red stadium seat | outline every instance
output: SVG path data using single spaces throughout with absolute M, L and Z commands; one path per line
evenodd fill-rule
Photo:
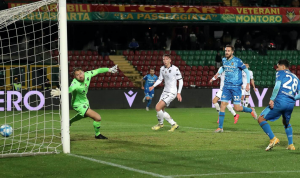
M 171 51 L 171 56 L 172 56 L 176 55 L 176 51 Z
M 209 66 L 209 70 L 211 71 L 215 71 L 215 66 Z
M 191 67 L 190 66 L 186 66 L 185 70 L 187 71 L 191 71 Z
M 181 61 L 175 61 L 174 65 L 178 67 L 180 66 Z
M 185 66 L 180 66 L 179 70 L 182 71 L 186 70 L 185 69 Z
M 133 61 L 139 61 L 139 56 L 135 55 L 133 59 Z
M 206 87 L 207 85 L 206 81 L 202 81 L 200 87 Z
M 297 65 L 297 70 L 300 70 L 300 65 Z
M 208 76 L 208 71 L 203 71 L 202 75 L 204 76 Z
M 289 70 L 294 74 L 296 74 L 296 70 Z
M 203 69 L 204 71 L 208 71 L 209 69 L 209 67 L 208 66 L 204 66 Z
M 102 86 L 102 88 L 108 88 L 109 87 L 108 83 L 103 83 Z
M 184 76 L 183 79 L 183 81 L 189 81 L 189 76 Z
M 122 82 L 122 77 L 116 77 L 116 82 Z
M 199 87 L 201 86 L 201 82 L 200 81 L 196 81 L 195 84 L 198 88 Z
M 178 54 L 176 57 L 176 60 L 181 60 L 181 58 Z
M 184 70 L 184 76 L 190 76 L 191 72 L 186 70 L 185 72 Z
M 151 60 L 151 56 L 146 56 L 146 59 L 144 60 L 150 61 Z
M 93 51 L 92 54 L 92 56 L 98 56 L 98 52 L 97 51 Z
M 98 75 L 97 81 L 98 83 L 102 83 L 104 78 L 105 77 L 99 76 Z
M 214 76 L 215 75 L 214 71 L 209 71 L 208 75 L 210 76 Z
M 110 81 L 110 77 L 104 77 L 103 82 L 109 82 Z
M 68 51 L 68 56 L 72 56 L 73 55 L 72 51 Z
M 144 56 L 140 56 L 140 61 L 145 61 L 146 59 L 147 58 L 143 55 Z
M 97 83 L 96 86 L 97 90 L 98 89 L 102 88 L 102 83 Z
M 201 77 L 200 76 L 196 76 L 195 79 L 195 81 L 201 81 Z
M 144 66 L 150 66 L 150 61 L 145 61 Z M 151 62 L 152 62 L 152 61 L 151 60 Z M 154 63 L 154 65 L 155 65 L 155 64 Z
M 195 71 L 191 71 L 191 75 L 190 73 L 191 76 L 196 76 L 196 72 Z
M 115 84 L 115 88 L 119 89 L 120 87 L 121 89 L 121 83 L 120 82 L 116 82 Z
M 145 51 L 141 51 L 140 54 L 141 56 L 145 56 L 146 54 L 146 52 Z
M 152 60 L 155 61 L 159 60 L 159 57 L 157 56 L 152 56 Z
M 195 82 L 195 77 L 193 76 L 192 75 L 189 79 L 189 81 Z
M 135 51 L 135 55 L 139 55 L 138 56 L 140 55 L 139 52 L 139 51 Z
M 127 82 L 122 82 L 121 88 L 127 88 L 128 85 Z
M 291 68 L 291 70 L 296 70 L 297 66 L 296 68 L 296 65 L 292 65 Z
M 128 86 L 131 88 L 135 88 L 134 84 L 131 82 L 130 82 Z
M 189 85 L 187 81 L 184 81 L 183 86 L 184 87 L 189 87 Z
M 114 88 L 115 87 L 115 83 L 114 82 L 110 82 L 109 84 L 109 88 Z
M 97 77 L 92 77 L 91 82 L 92 83 L 96 83 L 97 79 Z
M 123 82 L 129 82 L 130 81 L 128 77 L 124 77 L 123 80 Z
M 196 83 L 193 81 L 189 81 L 189 86 L 194 85 Z
M 144 61 L 137 61 L 137 66 L 143 66 L 144 65 Z M 135 62 L 134 60 L 133 62 Z
M 81 51 L 80 54 L 80 56 L 85 56 L 86 55 L 86 51 Z
M 97 83 L 93 83 L 95 82 L 91 83 L 90 84 L 89 88 L 94 89 L 96 88 Z
M 146 54 L 148 56 L 152 56 L 152 51 L 147 51 Z
M 133 51 L 129 51 L 129 55 L 134 55 L 134 52 Z
M 158 55 L 158 51 L 154 50 L 152 55 L 155 56 L 157 56 Z
M 300 75 L 300 70 L 297 70 L 296 74 L 298 75 L 296 76 Z
M 132 61 L 132 65 L 134 66 L 138 66 L 138 61 Z
M 123 53 L 124 56 L 128 56 L 129 54 L 127 50 L 124 50 Z
M 148 75 L 146 74 L 149 72 L 145 71 L 142 71 L 142 76 Z
M 119 76 L 123 77 L 124 75 L 125 74 L 121 71 L 119 71 Z
M 202 76 L 202 71 L 197 71 L 196 75 L 198 76 Z
M 74 51 L 74 52 L 73 56 L 79 56 L 79 51 Z
M 111 77 L 110 80 L 110 82 L 116 82 L 116 77 Z
M 202 66 L 198 66 L 197 69 L 197 71 L 202 71 L 203 69 L 203 67 Z
M 164 87 L 164 83 L 163 82 L 159 84 L 160 89 L 161 88 Z
M 196 66 L 192 66 L 192 69 L 190 70 L 195 71 L 197 70 L 197 67 Z
M 203 81 L 207 82 L 208 81 L 208 77 L 204 76 L 202 76 L 201 81 Z

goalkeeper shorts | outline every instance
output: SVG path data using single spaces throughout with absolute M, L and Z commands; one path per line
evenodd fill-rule
M 89 104 L 77 104 L 79 105 L 74 105 L 73 108 L 80 116 L 85 117 L 85 115 L 87 111 L 89 108 Z

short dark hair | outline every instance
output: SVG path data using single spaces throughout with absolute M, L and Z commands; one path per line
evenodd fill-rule
M 225 48 L 228 47 L 229 47 L 233 50 L 231 51 L 234 51 L 234 46 L 227 44 Z
M 289 68 L 289 64 L 290 64 L 288 60 L 286 59 L 282 59 L 278 61 L 278 65 L 283 65 L 287 68 Z
M 78 67 L 76 68 L 74 68 L 72 73 L 73 75 L 74 76 L 75 76 L 75 72 L 79 71 L 83 71 L 82 68 Z
M 155 69 L 153 68 L 149 68 L 149 70 L 154 70 L 155 72 Z
M 171 55 L 169 54 L 164 54 L 163 57 L 168 56 L 170 59 L 171 57 Z

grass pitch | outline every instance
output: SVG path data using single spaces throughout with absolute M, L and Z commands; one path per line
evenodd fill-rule
M 172 133 L 167 131 L 171 126 L 165 121 L 165 127 L 157 131 L 152 131 L 151 127 L 157 123 L 156 113 L 154 109 L 149 111 L 129 109 L 125 110 L 96 110 L 102 116 L 101 133 L 109 138 L 108 140 L 95 140 L 92 120 L 87 118 L 74 123 L 70 128 L 71 140 L 71 155 L 61 154 L 31 157 L 9 158 L 0 159 L 1 166 L 0 177 L 56 177 L 60 178 L 75 177 L 103 178 L 132 177 L 175 177 L 261 177 L 297 177 L 300 171 L 299 165 L 300 147 L 299 143 L 300 111 L 299 107 L 295 107 L 291 121 L 293 127 L 295 151 L 289 151 L 285 149 L 288 144 L 284 128 L 280 119 L 270 124 L 273 131 L 280 140 L 280 145 L 268 152 L 264 150 L 270 141 L 257 122 L 247 113 L 240 113 L 239 123 L 234 124 L 233 116 L 227 110 L 224 125 L 224 133 L 213 133 L 218 126 L 217 121 L 218 115 L 215 109 L 208 108 L 176 109 L 168 109 L 167 111 L 181 127 Z M 265 108 L 256 108 L 258 114 Z M 70 111 L 70 116 L 74 115 L 75 111 Z M 16 121 L 18 116 L 15 116 Z

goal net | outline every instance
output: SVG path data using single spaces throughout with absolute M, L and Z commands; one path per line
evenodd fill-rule
M 60 14 L 58 10 L 59 3 L 55 0 L 44 0 L 28 4 L 19 4 L 20 6 L 12 7 L 16 4 L 9 4 L 9 9 L 0 11 L 0 44 L 1 48 L 0 85 L 0 125 L 10 125 L 13 129 L 13 133 L 8 137 L 0 136 L 0 157 L 15 156 L 56 153 L 62 150 L 61 131 L 61 119 L 60 98 L 51 98 L 50 93 L 51 89 L 56 87 L 60 88 L 59 66 L 60 54 L 60 45 L 59 18 Z

